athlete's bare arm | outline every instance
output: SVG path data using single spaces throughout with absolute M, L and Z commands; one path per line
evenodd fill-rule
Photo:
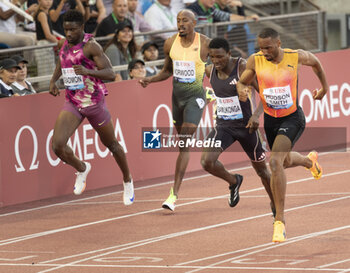
M 61 68 L 61 64 L 60 59 L 58 59 L 55 70 L 54 71 L 52 77 L 50 81 L 49 89 L 49 93 L 54 96 L 60 95 L 60 92 L 56 84 L 57 80 L 59 79 L 62 74 Z M 65 39 L 62 39 L 58 41 L 58 49 L 60 49 L 64 43 Z
M 259 126 L 259 118 L 261 114 L 263 111 L 263 106 L 260 100 L 259 99 L 259 104 L 250 118 L 247 123 L 246 128 L 249 128 L 249 133 L 251 133 L 257 130 Z M 241 59 L 241 60 L 239 64 L 239 76 L 241 77 L 242 75 L 246 69 L 247 62 L 245 59 Z M 252 86 L 253 86 L 257 93 L 259 93 L 259 89 L 256 77 L 254 75 L 254 78 L 250 84 Z M 252 89 L 249 86 L 250 90 Z
M 164 44 L 164 51 L 165 57 L 164 64 L 162 69 L 158 74 L 151 77 L 147 77 L 139 80 L 139 83 L 144 87 L 148 86 L 150 83 L 162 81 L 167 79 L 172 75 L 173 69 L 172 64 L 172 60 L 170 57 L 170 50 L 173 43 L 176 37 L 176 34 L 166 40 Z
M 211 39 L 206 36 L 202 34 L 200 34 L 201 46 L 201 60 L 206 63 L 209 55 L 209 44 L 211 40 Z
M 103 51 L 101 46 L 93 39 L 86 43 L 83 49 L 85 56 L 90 59 L 94 61 L 98 69 L 99 70 L 92 69 L 88 69 L 81 65 L 73 65 L 76 74 L 81 75 L 85 75 L 98 78 L 104 80 L 114 81 L 115 77 L 110 60 L 108 58 Z
M 205 72 L 207 77 L 210 78 L 210 76 L 213 66 L 213 64 L 209 64 L 211 65 L 207 65 L 205 68 Z
M 243 72 L 236 86 L 237 86 L 237 91 L 239 96 L 239 100 L 243 101 L 243 102 L 247 101 L 250 90 L 249 86 L 253 81 L 255 77 L 256 73 L 255 72 L 255 56 L 254 54 L 249 57 L 247 61 L 246 68 Z
M 323 67 L 319 60 L 315 55 L 308 51 L 306 51 L 299 49 L 298 52 L 299 57 L 298 62 L 302 65 L 311 66 L 314 72 L 317 76 L 320 81 L 322 88 L 318 90 L 316 88 L 313 92 L 313 98 L 319 100 L 321 100 L 328 91 L 329 88 L 328 85 Z
M 59 79 L 62 74 L 61 68 L 61 64 L 60 59 L 58 59 L 55 70 L 54 71 L 52 77 L 50 81 L 49 88 L 49 93 L 54 96 L 60 95 L 60 92 L 56 84 L 57 80 Z

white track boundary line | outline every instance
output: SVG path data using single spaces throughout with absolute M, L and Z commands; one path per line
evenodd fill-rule
M 54 204 L 44 206 L 40 206 L 40 207 L 22 210 L 17 211 L 3 214 L 0 214 L 0 217 L 10 216 L 11 215 L 29 212 L 33 211 L 40 210 L 57 206 L 60 206 L 76 202 L 94 199 L 95 198 L 100 198 L 113 195 L 122 193 L 124 191 L 118 191 L 116 192 L 115 192 L 99 195 L 83 198 L 77 200 L 73 200 Z M 150 185 L 146 186 L 140 187 L 135 188 L 135 191 L 139 190 L 152 188 L 155 187 L 162 186 L 173 183 L 173 180 L 169 181 L 168 181 Z M 183 181 L 187 181 L 212 176 L 211 174 L 203 174 L 205 175 L 193 176 L 195 177 L 184 178 Z M 250 165 L 247 166 L 228 170 L 230 172 L 234 172 L 242 170 L 252 169 L 254 168 Z M 333 152 L 329 152 L 319 153 L 319 156 L 322 156 L 331 154 L 335 154 L 339 153 L 339 151 L 335 151 Z M 328 175 L 324 174 L 323 176 L 324 178 Z M 349 153 L 350 149 L 346 149 Z
M 261 249 L 257 250 L 231 258 L 215 263 L 209 265 L 207 266 L 214 267 L 219 264 L 230 262 L 261 252 L 272 249 L 280 247 L 283 247 L 290 244 L 298 242 L 303 240 L 312 238 L 330 233 L 339 231 L 350 228 L 350 224 L 346 226 L 342 226 L 337 228 L 334 228 L 317 232 L 307 234 L 291 238 L 286 241 L 282 243 L 278 244 L 271 243 L 272 245 L 265 247 Z M 190 271 L 185 272 L 187 273 L 192 273 L 207 269 L 204 266 L 203 268 Z
M 90 264 L 83 264 L 81 265 L 72 265 L 69 267 L 74 268 L 76 267 L 81 268 L 138 268 L 142 268 L 163 269 L 204 269 L 204 266 L 186 266 L 168 265 L 164 266 L 160 265 L 112 265 Z M 275 270 L 292 271 L 290 270 L 297 271 L 314 271 L 321 272 L 319 271 L 332 272 L 338 272 L 344 269 L 336 269 L 334 268 L 330 269 L 308 268 L 304 268 L 282 267 L 255 267 L 221 266 L 216 266 L 214 267 L 205 267 L 205 269 L 229 269 L 233 270 L 237 269 L 242 270 L 267 270 L 271 271 Z M 58 266 L 58 264 L 18 264 L 4 263 L 0 265 L 1 266 L 13 266 L 32 267 L 30 268 L 37 267 Z
M 111 254 L 125 250 L 157 242 L 171 238 L 182 236 L 201 231 L 208 230 L 215 228 L 224 226 L 236 223 L 255 219 L 270 215 L 270 213 L 266 213 L 268 214 L 263 214 L 245 218 L 222 223 L 194 229 L 174 233 L 158 237 L 147 239 L 140 243 L 129 243 L 129 246 L 124 247 L 120 248 L 122 246 L 116 246 L 113 248 L 119 248 L 104 253 L 74 261 L 66 264 L 63 264 L 58 267 L 53 268 L 38 272 L 40 273 L 44 273 L 60 269 L 70 265 L 79 263 L 94 259 Z M 315 206 L 347 199 L 349 200 L 350 196 L 346 196 L 348 197 L 343 197 L 324 201 L 293 208 L 287 210 L 285 211 L 290 211 L 299 209 L 307 207 Z M 90 252 L 78 254 L 78 255 L 72 255 L 76 257 L 79 255 L 81 256 L 92 254 L 91 250 Z M 72 256 L 60 258 L 61 260 L 64 259 L 72 258 Z M 106 250 L 98 250 L 94 252 L 100 252 Z M 57 261 L 58 259 L 49 261 L 45 261 L 48 262 Z M 108 248 L 112 249 L 113 247 Z
M 89 200 L 97 198 L 101 198 L 117 194 L 120 194 L 124 192 L 122 191 L 115 191 L 117 192 L 113 192 L 94 196 L 87 197 L 69 201 L 43 206 L 38 207 L 29 209 L 21 210 L 3 214 L 0 214 L 0 217 L 10 216 L 12 215 L 40 210 L 49 208 L 57 206 L 60 206 L 82 201 Z M 150 185 L 139 187 L 135 187 L 135 191 L 152 188 L 167 185 L 173 183 L 173 180 L 169 181 L 168 181 Z M 206 177 L 213 176 L 210 174 L 203 174 L 205 175 L 193 176 L 195 177 L 184 178 L 183 181 L 186 181 L 198 179 Z M 251 165 L 249 166 L 227 170 L 230 172 L 234 172 L 242 170 L 253 169 Z
M 154 209 L 125 215 L 106 219 L 97 221 L 90 222 L 82 224 L 70 226 L 62 228 L 36 233 L 17 237 L 3 240 L 0 240 L 0 246 L 7 245 L 27 240 L 44 236 L 66 231 L 68 231 L 93 225 L 105 223 L 122 219 L 146 214 L 151 213 L 158 211 L 163 211 L 163 208 L 157 208 L 159 209 Z M 218 196 L 194 201 L 180 204 L 177 205 L 177 207 L 191 205 L 198 203 L 209 201 L 222 198 L 228 195 L 226 194 L 224 195 Z M 299 183 L 310 180 L 313 180 L 313 176 L 308 178 L 305 178 L 289 182 L 286 184 L 292 184 Z M 263 187 L 252 189 L 241 192 L 241 194 L 246 193 L 262 190 L 265 188 Z M 350 172 L 350 170 L 347 170 L 328 174 L 327 176 L 342 174 Z
M 349 262 L 350 260 L 350 259 L 347 259 L 343 260 L 331 263 L 326 264 L 319 266 L 316 267 L 318 268 L 323 268 L 328 267 L 330 266 L 339 264 Z

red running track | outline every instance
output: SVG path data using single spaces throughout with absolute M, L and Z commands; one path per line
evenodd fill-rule
M 256 174 L 250 166 L 231 171 L 244 175 L 244 180 L 241 190 L 241 201 L 234 209 L 227 205 L 228 187 L 223 181 L 210 175 L 205 175 L 187 179 L 183 183 L 175 213 L 163 210 L 160 205 L 168 195 L 171 182 L 145 184 L 141 182 L 135 184 L 136 201 L 132 206 L 123 206 L 121 187 L 96 192 L 88 192 L 80 197 L 71 196 L 0 209 L 1 228 L 0 233 L 0 272 L 6 273 L 53 272 L 57 273 L 136 272 L 169 272 L 174 273 L 189 272 L 247 272 L 251 273 L 270 272 L 350 272 L 350 152 L 345 153 L 335 152 L 320 155 L 319 160 L 324 170 L 324 177 L 318 181 L 312 178 L 310 172 L 300 167 L 286 170 L 288 181 L 286 207 L 286 217 L 287 241 L 280 244 L 271 244 L 273 219 L 269 207 L 269 201 Z

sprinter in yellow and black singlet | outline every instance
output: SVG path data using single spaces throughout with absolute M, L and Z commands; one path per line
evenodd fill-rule
M 177 16 L 177 21 L 178 33 L 167 39 L 164 44 L 164 48 L 165 60 L 163 68 L 157 75 L 140 80 L 140 84 L 145 87 L 150 83 L 166 80 L 173 75 L 173 84 L 172 105 L 173 119 L 177 132 L 181 135 L 180 140 L 185 140 L 193 135 L 196 130 L 201 118 L 203 110 L 206 104 L 205 95 L 202 84 L 205 71 L 205 64 L 207 60 L 209 52 L 208 44 L 209 46 L 210 39 L 204 35 L 195 32 L 194 28 L 196 24 L 195 16 L 192 11 L 186 9 L 179 12 Z M 170 191 L 168 199 L 163 203 L 162 207 L 174 211 L 178 193 L 189 159 L 189 148 L 180 148 L 175 170 L 174 184 Z
M 272 242 L 283 242 L 286 238 L 285 230 L 284 207 L 286 188 L 286 177 L 284 172 L 284 168 L 299 166 L 303 166 L 310 170 L 315 179 L 321 178 L 322 174 L 322 169 L 317 161 L 318 155 L 315 151 L 310 152 L 307 157 L 296 152 L 292 152 L 292 148 L 303 132 L 305 127 L 305 117 L 301 108 L 298 103 L 298 66 L 301 65 L 311 66 L 318 78 L 322 86 L 321 89 L 312 91 L 314 100 L 321 100 L 328 91 L 328 85 L 326 79 L 325 73 L 320 62 L 317 57 L 308 51 L 285 49 L 281 48 L 281 43 L 279 35 L 276 31 L 270 28 L 266 28 L 261 31 L 258 37 L 259 52 L 250 56 L 247 62 L 246 68 L 237 84 L 237 89 L 240 101 L 246 101 L 248 97 L 249 89 L 247 85 L 251 83 L 256 75 L 258 81 L 260 98 L 263 104 L 264 110 L 264 128 L 271 151 L 269 164 L 271 169 L 271 188 L 273 195 L 276 211 L 273 236 Z

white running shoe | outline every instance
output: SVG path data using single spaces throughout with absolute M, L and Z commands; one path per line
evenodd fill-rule
M 77 175 L 74 187 L 74 193 L 75 195 L 79 195 L 83 193 L 86 187 L 86 178 L 91 169 L 91 164 L 87 162 L 84 162 L 86 167 L 86 170 L 83 172 L 77 172 L 76 175 Z
M 134 196 L 135 198 L 134 191 L 133 180 L 129 181 L 131 182 L 123 182 L 124 189 L 123 198 L 124 205 L 131 205 L 134 201 Z

